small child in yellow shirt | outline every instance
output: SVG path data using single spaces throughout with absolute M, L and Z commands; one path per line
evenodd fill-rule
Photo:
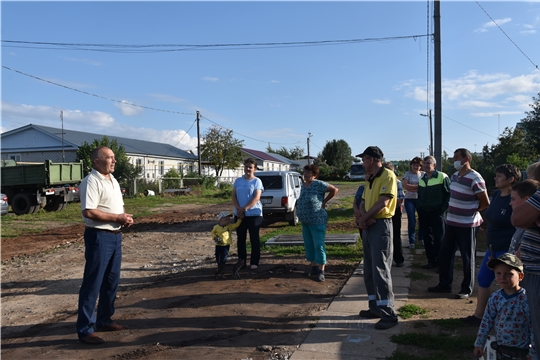
M 241 219 L 238 219 L 236 223 L 231 223 L 231 218 L 232 214 L 226 211 L 219 213 L 218 218 L 219 223 L 215 225 L 211 232 L 212 238 L 216 245 L 215 248 L 215 252 L 216 262 L 218 266 L 217 272 L 215 274 L 215 279 L 224 278 L 223 272 L 228 257 L 230 246 L 232 243 L 232 230 L 236 229 L 241 223 Z

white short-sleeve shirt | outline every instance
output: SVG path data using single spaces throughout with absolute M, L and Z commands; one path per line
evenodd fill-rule
M 87 210 L 97 209 L 107 213 L 118 214 L 124 213 L 124 205 L 121 190 L 119 184 L 111 173 L 109 179 L 94 169 L 82 180 L 79 187 L 81 206 L 81 210 Z M 121 228 L 120 224 L 113 222 L 96 221 L 82 216 L 83 220 L 86 226 L 108 230 L 118 230 Z

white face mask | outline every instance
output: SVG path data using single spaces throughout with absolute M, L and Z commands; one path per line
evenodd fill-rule
M 456 160 L 458 161 L 454 161 L 454 167 L 457 171 L 461 170 L 462 166 L 463 168 L 463 163 L 462 165 L 460 160 Z

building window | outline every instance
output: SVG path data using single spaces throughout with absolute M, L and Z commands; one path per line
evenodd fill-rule
M 162 177 L 165 173 L 165 165 L 163 160 L 161 161 L 160 162 L 160 175 L 162 175 Z
M 21 155 L 19 154 L 12 154 L 14 155 L 9 155 L 9 159 L 12 160 L 17 161 L 15 162 L 20 162 L 21 160 Z

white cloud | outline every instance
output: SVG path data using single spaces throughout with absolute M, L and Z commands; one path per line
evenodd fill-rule
M 534 30 L 528 30 L 520 31 L 521 34 L 526 35 L 532 34 L 536 34 L 537 31 L 533 29 Z
M 489 28 L 495 27 L 498 25 L 500 26 L 513 20 L 510 18 L 505 18 L 503 19 L 497 19 L 493 21 L 495 22 L 491 21 L 486 23 L 479 28 L 474 31 L 476 32 L 487 32 Z
M 276 80 L 272 80 L 269 82 L 274 83 L 282 83 L 280 81 Z
M 472 107 L 473 108 L 486 108 L 501 107 L 501 105 L 497 103 L 491 102 L 482 101 L 474 100 L 466 100 L 468 101 L 463 101 L 459 103 L 460 107 L 468 108 Z
M 207 76 L 203 77 L 203 80 L 206 81 L 211 82 L 215 82 L 219 81 L 219 78 L 215 77 L 212 77 Z
M 87 64 L 94 66 L 101 66 L 102 64 L 101 62 L 85 58 L 80 58 L 64 57 L 60 57 L 61 60 L 80 63 Z
M 391 104 L 391 100 L 387 99 L 375 99 L 371 101 L 374 103 L 383 105 L 387 105 Z
M 63 111 L 64 128 L 72 130 L 137 139 L 170 144 L 184 150 L 196 150 L 197 146 L 197 138 L 189 136 L 185 130 L 159 130 L 144 128 L 138 128 L 129 126 L 119 123 L 109 114 L 98 111 L 86 111 L 63 109 L 48 106 L 17 104 L 2 102 L 2 124 L 1 131 L 5 132 L 25 125 L 32 124 L 61 128 L 62 124 L 60 120 L 60 111 Z
M 145 110 L 142 108 L 137 106 L 131 105 L 131 103 L 123 99 L 121 103 L 115 102 L 114 103 L 115 106 L 121 111 L 122 115 L 127 116 L 135 116 L 143 112 Z
M 287 138 L 291 141 L 296 141 L 302 138 L 307 138 L 307 129 L 305 134 L 298 134 L 296 130 L 289 128 L 278 128 L 276 129 L 261 131 L 257 132 L 256 137 L 261 138 L 269 138 L 280 139 L 279 143 L 280 142 L 287 142 Z

